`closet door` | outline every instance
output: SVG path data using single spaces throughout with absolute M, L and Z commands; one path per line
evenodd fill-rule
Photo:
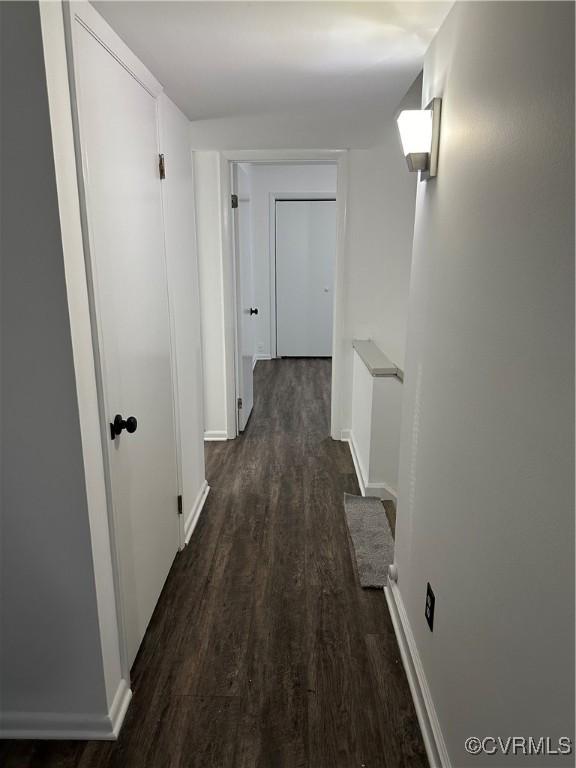
M 157 84 L 91 7 L 85 6 L 72 14 L 76 87 L 90 255 L 103 392 L 106 414 L 108 455 L 128 659 L 133 662 L 179 545 L 176 454 L 170 340 L 170 329 L 160 182 L 158 165 Z
M 336 202 L 332 200 L 277 200 L 276 205 L 276 281 L 277 353 L 279 357 L 292 356 L 330 357 L 332 353 L 333 317 L 333 294 L 336 239 Z

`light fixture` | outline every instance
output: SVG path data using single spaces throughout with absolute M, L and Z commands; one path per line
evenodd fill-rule
M 400 113 L 397 119 L 397 123 L 404 153 L 410 171 L 420 171 L 420 179 L 425 180 L 437 176 L 441 101 L 441 98 L 434 98 L 424 110 L 405 110 Z

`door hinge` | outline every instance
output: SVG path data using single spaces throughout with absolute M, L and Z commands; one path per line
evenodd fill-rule
M 165 159 L 164 154 L 159 154 L 159 175 L 161 180 L 164 180 L 166 176 L 165 165 Z
M 243 402 L 241 397 L 239 397 L 237 401 L 237 405 L 238 409 L 242 409 L 243 405 Z
M 237 209 L 239 204 L 238 198 L 238 194 L 232 194 L 231 197 L 231 205 L 232 209 Z
M 179 494 L 177 498 L 177 506 L 178 514 L 181 515 L 183 511 L 183 499 L 182 494 Z

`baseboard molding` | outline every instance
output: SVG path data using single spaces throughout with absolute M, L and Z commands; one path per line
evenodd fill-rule
M 348 443 L 360 489 L 362 495 L 366 497 L 366 487 L 353 436 L 351 430 L 347 429 L 348 430 L 342 430 L 341 440 Z
M 369 483 L 365 484 L 365 496 L 374 496 L 384 500 L 392 501 L 396 504 L 397 500 L 397 493 L 391 489 L 388 485 L 382 482 L 383 483 Z
M 121 728 L 130 702 L 132 697 L 132 693 L 128 681 L 122 679 L 117 690 L 111 707 L 109 715 L 112 726 L 112 730 L 115 740 L 118 736 Z
M 204 441 L 223 441 L 228 439 L 228 435 L 226 430 L 209 430 L 204 432 Z
M 269 355 L 262 354 L 258 354 L 253 356 L 253 370 L 256 365 L 256 363 L 260 360 L 268 361 L 272 359 L 273 358 Z
M 451 763 L 436 712 L 422 664 L 399 589 L 396 583 L 388 578 L 388 583 L 384 590 L 400 651 L 401 656 L 408 680 L 429 762 L 431 768 L 451 768 Z
M 123 679 L 120 682 L 108 715 L 82 714 L 68 714 L 33 712 L 8 712 L 0 713 L 0 739 L 69 740 L 117 740 L 132 694 L 127 681 Z
M 210 487 L 205 479 L 204 482 L 188 515 L 184 523 L 184 544 L 187 545 L 196 526 L 202 510 L 210 488 Z
M 362 468 L 352 431 L 349 428 L 341 431 L 341 440 L 349 444 L 351 454 L 359 486 L 363 496 L 372 496 L 377 497 L 383 500 L 389 500 L 397 503 L 397 493 L 385 483 L 367 483 L 364 478 L 364 472 Z

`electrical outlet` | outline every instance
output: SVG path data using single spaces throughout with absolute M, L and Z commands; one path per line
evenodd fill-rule
M 257 350 L 260 354 L 261 353 L 264 351 L 264 345 L 261 343 L 260 342 L 257 346 Z
M 427 583 L 426 601 L 425 612 L 425 616 L 431 632 L 433 630 L 434 617 L 435 601 L 435 596 L 429 583 Z

